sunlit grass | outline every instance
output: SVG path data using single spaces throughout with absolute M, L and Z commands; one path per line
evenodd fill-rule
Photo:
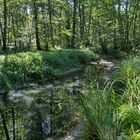
M 131 57 L 128 59 L 123 61 L 113 75 L 106 87 L 102 89 L 95 89 L 95 87 L 94 86 L 90 86 L 90 88 L 89 92 L 87 96 L 84 95 L 81 99 L 81 105 L 83 109 L 83 114 L 85 119 L 86 125 L 85 124 L 84 134 L 85 140 L 95 140 L 93 139 L 98 138 L 101 140 L 105 140 L 103 139 L 110 140 L 126 139 L 135 140 L 139 140 L 140 124 L 140 60 L 140 56 L 135 56 L 137 57 Z
M 80 67 L 87 62 L 97 58 L 98 56 L 92 52 L 87 49 L 75 49 L 69 50 L 65 49 L 65 50 L 54 51 L 48 52 L 43 51 L 41 52 L 26 52 L 14 54 L 10 54 L 0 55 L 0 87 L 6 89 L 17 84 L 22 84 L 26 81 L 36 80 L 40 80 L 46 78 L 58 77 L 68 70 L 75 67 Z
M 85 140 L 92 140 L 97 139 L 97 138 L 102 140 L 106 139 L 111 140 L 115 140 L 117 131 L 117 127 L 116 116 L 117 112 L 116 107 L 117 107 L 117 103 L 115 99 L 115 95 L 111 94 L 109 91 L 105 90 L 98 90 L 92 89 L 86 97 L 85 96 L 81 98 L 81 104 L 83 108 L 83 114 L 85 118 L 86 125 L 85 126 L 84 134 Z

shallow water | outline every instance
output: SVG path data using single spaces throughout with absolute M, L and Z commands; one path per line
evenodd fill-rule
M 78 122 L 79 116 L 79 108 L 78 103 L 79 99 L 79 95 L 84 94 L 88 92 L 90 83 L 95 87 L 101 85 L 107 77 L 104 78 L 104 75 L 107 75 L 105 69 L 92 64 L 93 65 L 88 65 L 82 70 L 71 74 L 59 79 L 51 81 L 51 82 L 44 85 L 39 85 L 31 83 L 26 85 L 24 88 L 22 87 L 16 90 L 9 91 L 6 95 L 1 95 L 0 98 L 1 99 L 0 104 L 1 117 L 0 118 L 0 140 L 4 140 L 9 138 L 15 140 L 41 140 L 45 139 L 49 137 L 60 137 L 63 135 L 67 135 L 73 126 Z

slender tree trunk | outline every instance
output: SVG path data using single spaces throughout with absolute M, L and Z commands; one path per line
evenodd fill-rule
M 15 114 L 14 107 L 12 107 L 12 111 L 11 109 L 12 113 L 12 117 L 13 125 L 13 140 L 16 140 L 16 134 L 15 121 Z
M 15 49 L 17 49 L 17 44 L 16 37 L 15 24 L 14 18 L 12 14 L 11 17 L 12 15 L 12 25 L 13 29 L 14 41 Z
M 34 10 L 33 8 L 34 15 L 35 29 L 36 43 L 37 50 L 41 50 L 40 41 L 39 34 L 38 21 L 38 7 L 36 3 L 36 0 L 34 0 L 33 3 L 34 8 L 33 6 Z
M 83 3 L 81 5 L 79 2 L 79 10 L 80 24 L 80 36 L 82 41 L 84 41 L 83 38 L 84 40 L 85 26 L 85 7 Z
M 2 45 L 1 36 L 0 39 L 0 48 Z
M 99 30 L 99 37 L 101 48 L 103 52 L 103 53 L 108 54 L 108 50 L 106 42 L 106 39 L 103 37 L 101 37 L 101 32 Z
M 140 39 L 140 10 L 139 10 L 139 14 L 138 17 L 139 15 L 138 20 L 139 25 L 138 23 L 139 36 Z M 140 45 L 140 40 L 139 40 L 137 45 Z M 140 9 L 140 1 L 139 3 L 139 9 Z
M 69 5 L 68 0 L 67 1 L 67 7 L 65 12 L 66 22 L 65 26 L 66 30 L 70 31 L 71 29 L 71 18 L 69 10 L 70 9 Z M 71 42 L 70 36 L 66 34 L 66 39 L 65 37 L 66 41 L 66 47 L 69 48 L 70 48 L 71 44 L 70 40 Z
M 119 0 L 118 3 L 118 17 L 119 29 L 119 33 L 120 41 L 119 39 L 120 43 L 119 46 L 123 47 L 121 48 L 123 51 L 124 47 L 124 38 L 123 40 L 124 34 L 124 30 L 122 20 L 123 20 L 121 14 L 121 1 Z
M 47 16 L 46 18 L 45 8 L 43 7 L 42 13 L 43 21 L 44 22 L 43 26 L 44 30 L 43 28 L 44 32 L 44 39 L 43 37 L 44 42 L 44 46 L 46 51 L 50 50 L 49 49 L 48 43 L 48 39 L 47 26 L 46 20 Z
M 3 10 L 4 16 L 4 23 L 3 36 L 3 49 L 4 51 L 7 47 L 6 48 L 7 38 L 7 0 L 3 0 L 4 12 Z
M 48 6 L 49 18 L 50 30 L 50 34 L 51 44 L 54 49 L 54 41 L 53 36 L 53 32 L 52 19 L 52 5 L 51 0 L 48 0 Z
M 125 12 L 126 16 L 125 27 L 125 50 L 129 49 L 128 48 L 129 38 L 129 21 L 128 8 L 128 2 L 129 4 L 128 0 L 126 2 L 126 8 Z
M 76 14 L 77 4 L 77 0 L 74 0 L 74 4 L 73 13 L 73 23 L 72 32 L 72 36 L 71 47 L 74 48 L 75 46 L 76 32 Z
M 117 31 L 115 27 L 113 30 L 113 49 L 117 49 L 117 38 L 116 40 Z M 117 22 L 116 15 L 116 5 L 114 0 L 113 1 L 112 3 L 113 7 L 113 14 L 114 12 L 113 17 L 113 23 L 116 27 Z
M 0 21 L 0 25 L 1 37 L 1 45 L 3 48 L 3 30 L 1 20 Z
M 70 21 L 70 17 L 68 16 L 67 15 L 66 26 L 65 28 L 68 30 L 72 29 L 71 28 L 70 23 L 71 25 Z M 66 47 L 69 48 L 70 46 L 70 36 L 68 35 L 66 35 Z
M 87 30 L 87 34 L 90 35 L 90 31 L 92 18 L 93 5 L 91 2 L 89 13 L 89 17 L 88 22 L 89 20 Z

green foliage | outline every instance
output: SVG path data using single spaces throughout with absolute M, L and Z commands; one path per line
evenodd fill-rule
M 126 80 L 129 78 L 133 78 L 137 76 L 139 76 L 140 72 L 140 58 L 137 56 L 129 56 L 131 57 L 127 58 L 127 60 L 124 60 L 119 67 L 115 75 L 117 78 L 127 79 Z
M 70 45 L 73 34 L 74 34 L 76 42 L 76 47 L 79 48 L 83 43 L 85 47 L 91 47 L 95 46 L 101 49 L 101 43 L 103 42 L 107 48 L 119 49 L 126 50 L 126 51 L 135 47 L 136 49 L 139 45 L 139 11 L 139 1 L 130 1 L 126 2 L 126 9 L 121 5 L 121 1 L 110 1 L 108 0 L 104 1 L 100 0 L 96 1 L 88 0 L 80 0 L 76 2 L 77 10 L 74 10 L 73 2 L 57 0 L 53 1 L 39 0 L 34 1 L 30 0 L 26 1 L 24 0 L 20 0 L 16 3 L 13 1 L 6 1 L 5 8 L 4 8 L 4 4 L 2 0 L 1 0 L 0 3 L 1 30 L 2 28 L 1 37 L 3 36 L 4 26 L 7 30 L 7 39 L 8 37 L 7 48 L 12 47 L 18 49 L 24 48 L 26 46 L 34 46 L 36 41 L 35 32 L 33 32 L 37 28 L 38 35 L 37 40 L 41 43 L 41 48 L 45 48 L 45 44 L 50 50 L 55 46 L 61 45 L 65 47 Z M 37 11 L 36 24 L 38 26 L 32 26 L 32 22 L 35 18 L 35 10 Z M 85 44 L 90 41 L 90 46 Z M 74 32 L 73 27 L 75 27 L 75 33 Z M 4 10 L 5 9 L 6 13 L 5 14 Z M 131 24 L 128 23 L 131 21 Z
M 115 140 L 116 130 L 117 132 L 116 124 L 117 126 L 116 122 L 115 118 L 114 118 L 116 114 L 115 110 L 117 102 L 114 102 L 115 96 L 109 92 L 100 90 L 96 90 L 90 89 L 90 93 L 85 97 L 85 96 L 81 98 L 81 101 L 83 109 L 83 113 L 86 120 L 86 129 L 84 135 L 85 133 L 85 139 L 90 139 L 95 140 L 93 139 L 98 138 L 102 140 L 107 139 Z
M 140 133 L 135 133 L 131 136 L 130 140 L 140 140 Z
M 61 75 L 66 71 L 72 68 L 81 66 L 87 62 L 93 59 L 97 58 L 97 55 L 86 49 L 80 50 L 76 49 L 78 50 L 62 50 L 50 52 L 30 52 L 13 54 L 1 55 L 0 58 L 0 64 L 1 62 L 0 69 L 0 79 L 1 83 L 0 86 L 1 88 L 6 87 L 4 88 L 9 88 L 16 85 L 22 84 L 26 81 L 37 80 L 45 78 L 55 77 Z
M 127 134 L 129 134 L 129 132 L 133 130 L 130 129 L 134 128 L 132 129 L 135 130 L 135 131 L 140 129 L 140 114 L 137 107 L 131 106 L 125 104 L 119 107 L 119 119 L 118 117 L 119 121 L 118 119 L 119 123 L 119 127 L 120 126 L 119 130 Z
M 84 95 L 81 99 L 83 111 L 84 116 L 86 120 L 86 128 L 84 132 L 87 134 L 84 139 L 94 139 L 96 133 L 96 137 L 97 137 L 102 140 L 106 139 L 113 140 L 119 138 L 126 137 L 126 139 L 139 140 L 140 120 L 140 72 L 139 57 L 137 56 L 138 57 L 129 58 L 129 60 L 125 60 L 119 67 L 114 74 L 111 79 L 111 83 L 107 84 L 110 86 L 102 90 L 101 89 L 95 90 L 93 85 L 89 87 L 89 92 L 87 96 Z M 133 132 L 138 132 L 136 133 Z
M 125 83 L 128 83 L 129 85 L 130 80 L 134 85 L 134 79 L 135 81 L 135 85 L 137 80 L 137 79 L 140 75 L 140 58 L 137 56 L 129 56 L 126 60 L 122 61 L 122 63 L 120 64 L 115 72 L 116 73 L 113 73 L 111 80 L 112 82 L 113 80 L 113 87 L 115 91 L 119 93 L 123 93 L 123 91 L 125 91 L 127 87 L 128 87 L 130 86 Z

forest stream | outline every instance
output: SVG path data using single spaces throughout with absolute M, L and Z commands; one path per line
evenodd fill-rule
M 0 140 L 140 140 L 140 0 L 0 0 Z
M 1 92 L 0 97 L 0 102 L 1 118 L 2 122 L 0 125 L 0 132 L 0 139 L 5 140 L 5 134 L 9 135 L 10 139 L 23 140 L 41 140 L 45 139 L 50 140 L 48 139 L 55 140 L 59 139 L 62 140 L 81 140 L 80 135 L 81 137 L 83 122 L 82 124 L 79 112 L 78 101 L 79 95 L 84 94 L 88 92 L 90 83 L 95 85 L 95 87 L 98 87 L 108 80 L 110 76 L 113 71 L 115 65 L 114 62 L 109 62 L 104 60 L 100 60 L 102 61 L 88 63 L 83 69 L 72 73 L 66 76 L 59 79 L 54 80 L 48 84 L 41 85 L 33 83 L 26 84 L 26 86 L 13 90 L 9 91 L 5 97 Z

